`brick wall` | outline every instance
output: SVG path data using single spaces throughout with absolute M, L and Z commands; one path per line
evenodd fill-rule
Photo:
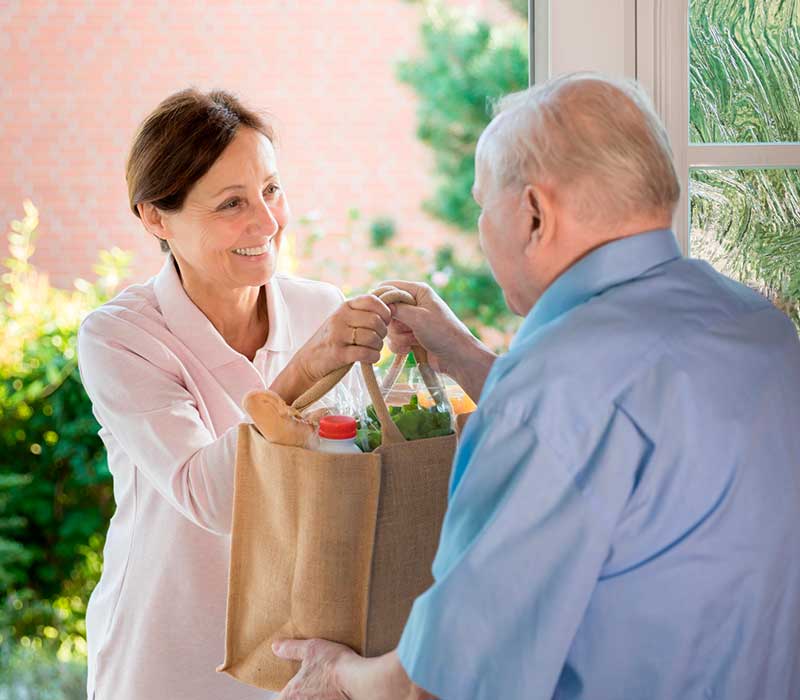
M 144 279 L 158 269 L 164 257 L 128 209 L 123 165 L 136 124 L 167 94 L 191 84 L 202 88 L 223 87 L 235 92 L 249 105 L 275 115 L 279 137 L 279 165 L 295 217 L 317 211 L 327 231 L 343 231 L 348 209 L 359 208 L 364 220 L 383 215 L 395 218 L 402 241 L 429 247 L 454 233 L 421 212 L 420 202 L 431 191 L 430 154 L 415 138 L 415 100 L 412 92 L 394 79 L 395 62 L 416 52 L 421 8 L 398 0 L 221 1 L 204 3 L 175 0 L 56 2 L 5 0 L 0 11 L 0 227 L 21 216 L 21 201 L 30 196 L 41 211 L 41 235 L 34 261 L 58 286 L 69 286 L 76 276 L 91 277 L 98 250 L 116 245 L 135 252 L 134 279 Z M 450 1 L 502 21 L 510 16 L 498 0 Z

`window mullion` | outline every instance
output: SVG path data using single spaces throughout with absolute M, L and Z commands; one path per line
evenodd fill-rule
M 800 168 L 800 143 L 774 143 L 764 144 L 760 143 L 748 144 L 690 144 L 688 150 L 688 165 L 690 169 L 701 168 L 713 169 L 718 168 Z
M 655 107 L 664 122 L 673 149 L 676 168 L 681 186 L 681 195 L 673 224 L 676 236 L 683 252 L 688 254 L 689 244 L 689 200 L 688 196 L 689 176 L 688 143 L 689 95 L 688 0 L 637 0 L 636 7 L 637 78 L 650 93 Z

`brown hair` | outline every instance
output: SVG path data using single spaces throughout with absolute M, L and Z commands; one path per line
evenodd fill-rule
M 257 130 L 274 142 L 273 128 L 262 116 L 248 109 L 233 95 L 223 90 L 216 90 L 205 93 L 190 87 L 169 96 L 142 122 L 135 136 L 127 162 L 126 171 L 130 205 L 134 214 L 139 217 L 137 204 L 150 202 L 163 211 L 177 211 L 181 209 L 190 189 L 212 166 L 232 140 L 237 130 L 241 126 Z M 160 240 L 162 252 L 169 252 L 169 247 L 166 241 Z

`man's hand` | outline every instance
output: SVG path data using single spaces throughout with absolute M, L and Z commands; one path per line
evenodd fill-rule
M 390 349 L 397 354 L 408 352 L 412 345 L 420 345 L 428 351 L 429 361 L 433 368 L 449 375 L 455 379 L 473 400 L 477 401 L 489 370 L 496 356 L 477 339 L 430 286 L 420 283 L 392 280 L 380 284 L 391 285 L 409 292 L 415 297 L 417 305 L 391 304 L 392 317 L 387 336 Z
M 392 304 L 392 322 L 389 327 L 388 341 L 391 350 L 397 354 L 407 353 L 412 345 L 420 345 L 428 351 L 431 364 L 435 370 L 450 374 L 458 364 L 459 347 L 477 342 L 465 325 L 455 315 L 442 299 L 426 284 L 402 281 L 381 282 L 412 293 L 418 305 L 400 304 Z
M 273 643 L 273 652 L 281 658 L 301 661 L 301 668 L 279 696 L 279 700 L 436 700 L 436 698 L 414 684 L 406 674 L 394 651 L 375 658 L 365 659 L 345 646 L 321 639 L 306 640 L 284 640 Z
M 280 658 L 302 661 L 301 668 L 280 694 L 279 700 L 354 700 L 343 686 L 342 672 L 347 659 L 357 662 L 361 657 L 346 646 L 319 639 L 310 640 L 286 640 L 273 643 L 273 652 Z

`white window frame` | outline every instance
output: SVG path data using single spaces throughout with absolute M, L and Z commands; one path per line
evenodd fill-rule
M 675 229 L 683 251 L 688 255 L 690 222 L 689 187 L 690 172 L 694 169 L 723 169 L 800 168 L 800 143 L 759 143 L 689 144 L 689 0 L 636 0 L 637 69 L 636 76 L 653 97 L 656 108 L 665 122 L 673 148 L 681 186 L 682 197 L 676 214 Z
M 690 172 L 694 169 L 721 169 L 800 168 L 800 143 L 689 144 L 689 0 L 624 0 L 624 17 L 614 19 L 624 23 L 624 62 L 626 75 L 638 79 L 652 97 L 655 107 L 665 124 L 672 146 L 681 189 L 681 195 L 673 226 L 682 251 L 689 254 L 690 207 L 689 196 Z M 551 75 L 550 6 L 554 0 L 529 0 L 530 83 L 545 81 Z M 597 0 L 585 0 L 587 6 Z

